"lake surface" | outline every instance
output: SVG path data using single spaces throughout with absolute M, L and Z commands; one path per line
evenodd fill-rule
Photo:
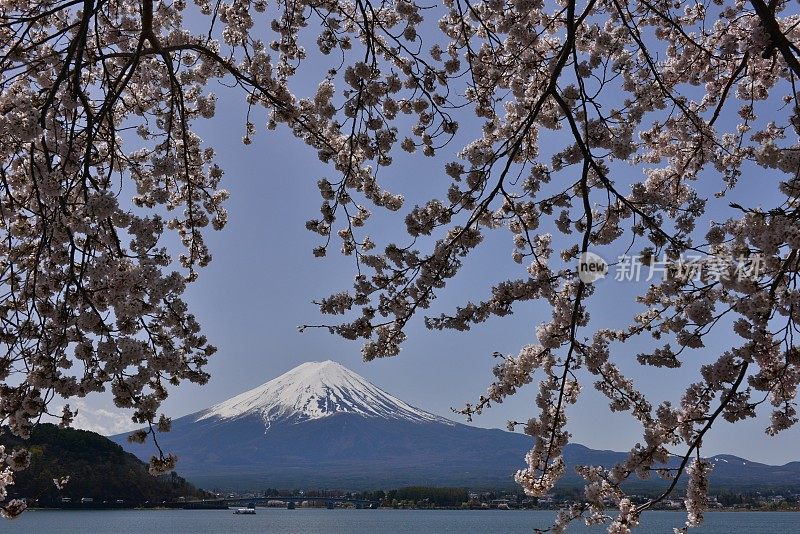
M 14 521 L 0 520 L 0 532 L 48 534 L 53 533 L 144 533 L 149 534 L 210 532 L 216 534 L 282 533 L 293 534 L 327 533 L 362 534 L 472 533 L 529 534 L 537 527 L 544 528 L 549 526 L 555 512 L 549 511 L 490 510 L 462 511 L 433 510 L 259 509 L 255 516 L 235 515 L 226 510 L 112 510 L 90 511 L 30 510 Z M 797 534 L 800 530 L 800 513 L 786 512 L 711 512 L 706 515 L 706 524 L 689 532 L 700 534 Z M 635 533 L 672 534 L 672 528 L 684 525 L 685 515 L 679 512 L 656 511 L 645 513 L 641 526 Z M 588 528 L 579 523 L 568 532 L 605 532 L 603 527 Z

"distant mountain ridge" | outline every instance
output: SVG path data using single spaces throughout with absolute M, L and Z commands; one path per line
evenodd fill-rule
M 531 437 L 496 429 L 484 429 L 457 423 L 413 406 L 389 394 L 337 362 L 307 362 L 266 383 L 209 408 L 174 420 L 171 432 L 159 436 L 161 447 L 178 454 L 180 472 L 193 482 L 207 488 L 256 489 L 261 487 L 371 489 L 408 485 L 460 485 L 474 487 L 513 487 L 513 474 L 524 465 L 524 456 L 531 446 Z M 742 488 L 800 488 L 800 461 L 780 466 L 767 466 L 732 456 L 718 455 L 711 485 Z M 571 466 L 583 464 L 610 466 L 625 459 L 626 453 L 594 450 L 572 443 L 565 448 L 565 461 Z M 110 438 L 143 459 L 152 455 L 152 445 L 130 444 L 125 433 Z M 582 486 L 581 478 L 569 468 L 561 486 Z M 663 482 L 654 477 L 651 481 L 634 482 L 630 486 L 653 488 Z

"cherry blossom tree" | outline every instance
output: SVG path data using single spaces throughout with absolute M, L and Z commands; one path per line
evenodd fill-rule
M 490 232 L 508 229 L 519 276 L 487 288 L 487 298 L 424 320 L 428 328 L 465 330 L 494 316 L 506 316 L 523 301 L 541 301 L 553 312 L 516 356 L 502 356 L 488 393 L 463 411 L 474 415 L 532 382 L 539 382 L 538 415 L 522 425 L 534 444 L 516 478 L 529 495 L 545 495 L 563 474 L 568 409 L 587 381 L 608 397 L 610 410 L 628 412 L 642 425 L 642 436 L 625 462 L 612 468 L 578 467 L 586 482 L 585 501 L 560 512 L 554 532 L 573 520 L 609 523 L 609 532 L 626 532 L 688 477 L 686 529 L 701 522 L 712 465 L 701 456 L 702 440 L 719 418 L 732 422 L 754 417 L 759 404 L 772 406 L 768 434 L 794 425 L 800 356 L 793 343 L 800 300 L 797 284 L 800 240 L 800 110 L 796 85 L 800 74 L 800 14 L 792 1 L 529 0 L 499 1 L 330 0 L 213 2 L 85 0 L 1 1 L 0 130 L 2 197 L 0 420 L 24 437 L 56 397 L 70 399 L 111 388 L 117 406 L 134 409 L 134 419 L 148 428 L 132 437 L 140 441 L 170 427 L 159 410 L 168 383 L 208 381 L 203 366 L 214 352 L 180 295 L 212 257 L 202 238 L 207 227 L 222 228 L 227 220 L 214 147 L 203 144 L 193 125 L 215 115 L 215 85 L 233 86 L 247 102 L 244 144 L 249 144 L 259 124 L 287 127 L 333 169 L 334 179 L 320 179 L 321 215 L 306 226 L 321 237 L 313 255 L 323 257 L 334 246 L 356 261 L 354 288 L 321 300 L 320 311 L 344 317 L 324 327 L 348 339 L 364 339 L 364 359 L 397 355 L 412 317 L 424 314 Z M 577 275 L 578 258 L 621 248 L 649 262 L 666 257 L 669 275 L 646 288 L 637 300 L 647 310 L 631 318 L 626 329 L 610 329 L 589 320 L 594 286 Z M 377 177 L 403 151 L 436 158 L 458 143 L 457 156 L 441 162 L 448 195 L 405 209 L 405 235 L 385 242 L 366 233 L 371 209 L 402 210 L 404 195 L 384 188 Z M 732 343 L 705 364 L 678 404 L 653 404 L 617 364 L 627 341 L 650 335 L 654 349 L 637 357 L 641 365 L 676 369 L 720 327 L 732 330 Z M 725 221 L 709 221 L 708 212 L 754 175 L 781 200 L 767 209 L 732 203 Z M 669 481 L 663 495 L 636 506 L 624 494 L 625 481 L 655 473 Z M 1 452 L 0 495 L 28 460 L 25 451 Z M 296 97 L 302 68 L 319 73 L 316 94 Z M 175 231 L 186 248 L 175 264 L 161 237 Z M 172 468 L 176 459 L 162 453 L 150 463 L 154 473 Z M 680 261 L 689 253 L 705 259 L 695 276 Z M 14 517 L 25 506 L 10 500 L 3 514 Z M 67 426 L 74 414 L 67 405 L 60 417 Z M 554 150 L 541 142 L 545 136 L 562 144 Z M 606 515 L 609 500 L 620 513 Z M 677 455 L 679 468 L 664 467 Z

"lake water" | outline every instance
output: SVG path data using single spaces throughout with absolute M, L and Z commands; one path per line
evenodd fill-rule
M 495 510 L 457 511 L 435 510 L 258 509 L 255 516 L 235 515 L 226 510 L 118 510 L 86 511 L 30 510 L 14 521 L 0 520 L 0 532 L 48 534 L 53 533 L 144 533 L 148 534 L 209 532 L 216 534 L 280 533 L 293 534 L 329 533 L 360 534 L 474 533 L 531 534 L 534 528 L 547 528 L 555 513 L 551 511 L 501 511 Z M 711 512 L 706 515 L 706 524 L 689 532 L 700 534 L 800 534 L 800 513 L 784 512 Z M 645 513 L 641 528 L 633 531 L 650 534 L 672 534 L 672 528 L 683 525 L 686 516 L 678 512 L 655 511 Z M 605 532 L 604 528 L 587 528 L 581 524 L 573 527 L 569 532 Z

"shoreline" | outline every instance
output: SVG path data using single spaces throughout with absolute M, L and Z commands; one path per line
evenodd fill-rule
M 216 511 L 233 510 L 237 507 L 194 507 L 166 506 L 162 504 L 158 506 L 134 506 L 130 507 L 120 506 L 50 507 L 28 507 L 27 511 L 144 511 Z M 333 510 L 386 511 L 456 511 L 470 512 L 472 511 L 493 512 L 558 512 L 559 508 L 511 508 L 507 509 L 487 508 L 406 508 L 381 507 L 372 509 L 362 508 L 338 507 Z M 704 514 L 740 512 L 775 513 L 800 513 L 800 509 L 759 509 L 737 508 L 717 508 L 704 511 Z M 668 509 L 663 508 L 647 510 L 643 513 L 656 512 L 667 512 L 685 514 L 685 510 Z M 257 505 L 256 510 L 287 510 L 286 507 L 267 506 L 261 507 Z M 324 507 L 298 507 L 293 510 L 310 510 L 331 511 Z M 609 512 L 613 513 L 616 509 L 609 508 Z

